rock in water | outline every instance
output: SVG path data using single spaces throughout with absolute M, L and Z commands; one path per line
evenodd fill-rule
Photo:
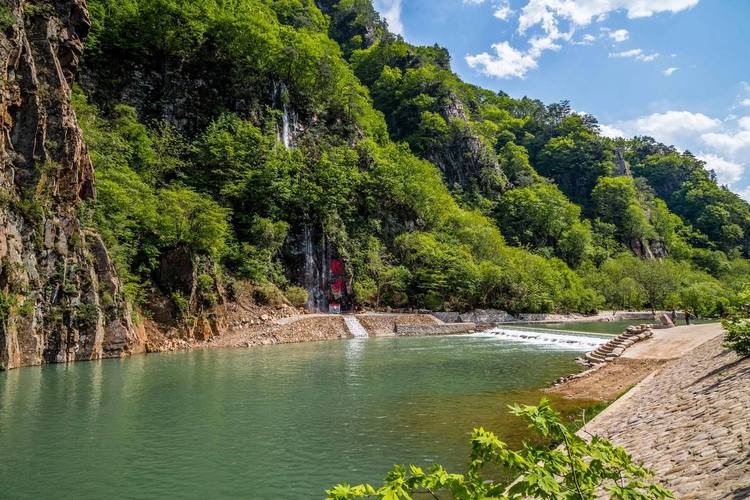
M 99 236 L 82 228 L 77 215 L 81 202 L 94 196 L 94 173 L 71 102 L 71 86 L 83 47 L 83 40 L 91 27 L 85 0 L 59 0 L 49 5 L 11 0 L 9 8 L 11 23 L 0 34 L 0 121 L 3 130 L 0 136 L 0 275 L 0 367 L 9 368 L 53 362 L 67 362 L 120 356 L 144 350 L 145 334 L 132 323 L 130 311 L 106 248 Z

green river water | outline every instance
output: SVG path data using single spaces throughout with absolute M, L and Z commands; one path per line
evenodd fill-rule
M 200 350 L 67 365 L 52 365 L 0 373 L 0 498 L 19 499 L 213 499 L 230 498 L 269 499 L 321 498 L 325 488 L 342 481 L 379 481 L 394 462 L 428 465 L 436 460 L 452 468 L 463 467 L 469 454 L 468 436 L 473 426 L 482 425 L 517 445 L 525 431 L 516 418 L 508 415 L 506 405 L 515 401 L 537 403 L 541 395 L 537 389 L 561 375 L 578 370 L 573 359 L 586 349 L 512 342 L 487 336 L 366 339 L 226 350 Z M 558 403 L 572 409 L 582 403 Z

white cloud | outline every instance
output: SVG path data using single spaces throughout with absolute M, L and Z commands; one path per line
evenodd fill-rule
M 553 41 L 556 39 L 549 37 L 536 37 L 530 40 L 530 44 L 529 55 L 535 59 L 539 57 L 545 50 L 551 50 L 555 51 L 560 50 L 561 46 Z
M 622 130 L 616 127 L 604 124 L 599 124 L 601 135 L 606 137 L 613 138 L 626 137 L 626 133 Z
M 746 201 L 750 202 L 750 186 L 747 187 L 737 192 L 738 195 Z
M 537 67 L 536 58 L 529 54 L 514 48 L 506 42 L 503 42 L 491 45 L 495 51 L 495 56 L 485 52 L 477 55 L 467 55 L 465 59 L 467 63 L 472 69 L 476 69 L 486 75 L 501 78 L 524 78 L 528 71 Z
M 404 27 L 401 18 L 402 0 L 375 0 L 374 4 L 376 9 L 387 22 L 390 30 L 391 31 L 397 34 L 404 35 Z
M 523 9 L 519 21 L 519 30 L 523 32 L 532 26 L 540 25 L 547 31 L 549 26 L 558 22 L 558 18 L 566 20 L 577 26 L 584 26 L 590 24 L 594 18 L 601 19 L 612 11 L 625 10 L 629 18 L 648 17 L 661 12 L 678 12 L 693 7 L 698 4 L 700 0 L 530 0 Z
M 721 124 L 720 120 L 709 117 L 701 113 L 694 113 L 687 111 L 677 111 L 671 110 L 663 113 L 656 113 L 643 117 L 637 119 L 633 122 L 633 126 L 638 133 L 651 136 L 658 138 L 661 136 L 672 137 L 681 133 L 690 132 L 701 132 L 713 129 L 717 127 Z
M 572 45 L 590 45 L 598 39 L 599 37 L 595 36 L 591 34 L 585 34 L 581 39 L 577 41 L 575 40 L 571 40 Z
M 510 16 L 515 12 L 511 8 L 507 0 L 497 5 L 493 14 L 494 17 L 504 21 L 510 18 Z
M 682 110 L 671 110 L 661 113 L 656 113 L 630 120 L 621 121 L 601 126 L 601 134 L 610 137 L 642 135 L 650 136 L 658 141 L 683 149 L 700 153 L 696 156 L 706 162 L 708 168 L 714 170 L 720 183 L 733 187 L 747 186 L 745 191 L 738 193 L 750 202 L 750 148 L 750 115 L 738 117 L 726 116 L 720 119 L 697 112 Z
M 707 168 L 715 172 L 719 183 L 724 184 L 732 184 L 740 180 L 744 174 L 745 168 L 743 165 L 725 159 L 714 154 L 703 154 L 701 155 L 697 155 L 698 158 L 706 162 Z
M 539 27 L 541 34 L 536 33 L 526 38 L 530 46 L 526 49 L 513 47 L 506 40 L 492 45 L 496 55 L 485 52 L 467 55 L 466 60 L 470 67 L 490 76 L 501 78 L 524 78 L 529 71 L 538 67 L 538 60 L 546 50 L 561 50 L 561 41 L 571 42 L 576 29 L 588 25 L 594 20 L 601 22 L 613 11 L 625 10 L 629 18 L 646 17 L 663 12 L 678 12 L 692 7 L 698 4 L 700 0 L 527 0 L 518 20 L 518 32 L 524 36 L 530 28 Z M 641 49 L 633 49 L 638 52 L 627 55 L 630 51 L 610 54 L 611 57 L 632 57 L 637 61 L 650 62 L 659 57 L 659 53 L 646 53 Z M 499 0 L 493 15 L 502 20 L 507 20 L 512 13 L 509 0 Z M 603 29 L 614 42 L 619 43 L 629 39 L 629 32 L 624 29 L 613 30 Z M 597 38 L 592 35 L 585 35 L 581 42 L 573 41 L 574 44 L 589 44 Z M 462 0 L 466 4 L 483 4 L 486 0 Z M 398 2 L 400 11 L 400 0 L 378 0 L 382 2 Z
M 602 133 L 610 137 L 625 136 L 650 136 L 661 142 L 674 145 L 677 141 L 681 144 L 690 143 L 690 138 L 695 139 L 701 135 L 717 129 L 721 125 L 721 121 L 703 114 L 685 111 L 670 110 L 662 113 L 656 113 L 631 120 L 623 121 L 608 125 L 602 127 Z
M 639 61 L 646 62 L 651 62 L 658 58 L 659 53 L 646 54 L 643 50 L 638 48 L 625 51 L 617 52 L 613 53 L 609 53 L 609 58 L 632 58 Z
M 608 32 L 609 38 L 613 40 L 617 43 L 621 43 L 629 38 L 629 34 L 628 30 L 624 29 L 620 29 Z
M 750 148 L 750 130 L 744 130 L 734 134 L 730 133 L 708 133 L 701 135 L 701 140 L 706 144 L 717 150 L 730 155 L 733 155 L 743 150 Z
M 624 58 L 629 57 L 637 57 L 641 55 L 642 55 L 642 49 L 633 49 L 631 50 L 623 51 L 615 53 L 609 53 L 609 57 L 620 57 Z
M 740 105 L 747 107 L 750 107 L 750 99 L 744 99 L 740 101 Z
M 663 74 L 666 76 L 670 76 L 680 68 L 674 67 L 669 67 L 663 71 Z

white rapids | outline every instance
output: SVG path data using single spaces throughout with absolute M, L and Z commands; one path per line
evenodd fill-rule
M 584 351 L 590 351 L 610 340 L 610 337 L 602 337 L 591 335 L 585 335 L 569 334 L 564 332 L 552 331 L 547 332 L 515 329 L 503 327 L 497 327 L 480 334 L 482 336 L 490 336 L 502 340 L 536 345 L 549 346 L 565 349 Z

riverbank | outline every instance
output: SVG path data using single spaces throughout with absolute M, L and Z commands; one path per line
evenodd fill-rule
M 306 313 L 288 306 L 278 307 L 260 306 L 245 301 L 229 305 L 226 311 L 222 313 L 221 328 L 214 328 L 222 333 L 186 338 L 180 335 L 176 329 L 165 331 L 149 321 L 145 322 L 148 339 L 147 352 L 165 352 L 197 348 L 236 348 L 275 344 L 298 343 L 353 338 L 340 314 Z M 496 320 L 502 319 L 509 320 L 506 312 L 492 310 L 477 310 L 459 316 L 453 313 L 405 312 L 382 312 L 368 311 L 356 313 L 355 316 L 370 337 L 391 336 L 400 334 L 399 329 L 411 335 L 420 335 L 462 333 L 473 330 L 475 326 L 479 329 L 486 329 L 496 324 Z M 604 311 L 595 315 L 565 314 L 520 314 L 512 317 L 515 322 L 556 322 L 562 324 L 585 321 L 592 323 L 645 319 L 654 320 L 651 311 Z M 458 325 L 467 325 L 468 330 L 459 328 L 453 331 L 441 327 L 454 323 Z M 477 319 L 476 324 L 468 320 Z M 430 326 L 436 327 L 433 333 Z
M 630 347 L 618 358 L 593 371 L 588 376 L 570 379 L 547 390 L 551 393 L 560 394 L 567 398 L 576 399 L 591 399 L 603 401 L 610 401 L 640 382 L 653 372 L 662 367 L 669 361 L 683 357 L 702 344 L 723 334 L 720 323 L 710 324 L 683 326 L 666 329 L 653 330 L 653 336 L 647 340 L 637 343 Z
M 665 352 L 652 351 L 650 361 L 664 363 L 584 427 L 581 433 L 601 435 L 624 447 L 637 461 L 654 470 L 656 479 L 674 492 L 676 497 L 685 499 L 748 498 L 750 493 L 750 358 L 741 359 L 734 353 L 722 347 L 722 336 L 718 334 L 669 361 L 664 358 Z M 644 351 L 633 353 L 639 357 L 647 355 Z M 634 357 L 623 361 L 632 362 Z
M 548 389 L 550 393 L 576 399 L 616 400 L 580 431 L 583 436 L 595 434 L 605 437 L 624 447 L 636 461 L 654 470 L 656 479 L 674 492 L 677 498 L 696 499 L 731 498 L 747 498 L 750 494 L 750 358 L 742 359 L 722 346 L 723 332 L 720 324 L 704 324 L 655 331 L 654 336 L 627 349 L 621 357 L 581 378 L 572 379 Z
M 240 323 L 225 334 L 213 337 L 209 341 L 194 343 L 188 347 L 203 348 L 251 347 L 261 345 L 296 343 L 353 338 L 352 334 L 345 323 L 343 314 L 296 314 L 260 323 Z M 410 325 L 423 327 L 433 325 L 442 325 L 440 321 L 428 314 L 403 314 L 366 313 L 354 315 L 370 337 L 387 336 L 394 336 L 398 327 Z

